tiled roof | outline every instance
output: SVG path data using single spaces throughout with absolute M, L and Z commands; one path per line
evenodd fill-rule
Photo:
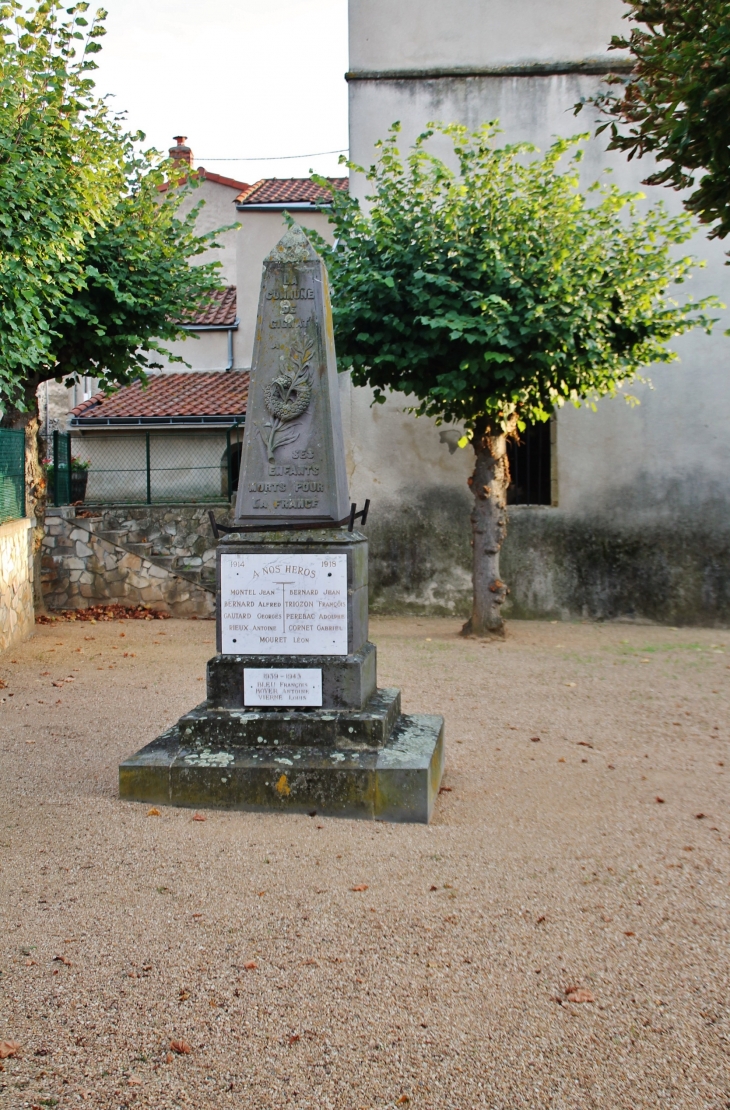
M 197 174 L 206 180 L 241 191 L 249 190 L 252 186 L 234 179 L 216 174 L 200 167 L 196 170 L 191 171 L 193 175 Z M 159 192 L 166 192 L 169 187 L 169 182 L 164 182 L 157 186 Z M 182 176 L 177 183 L 180 186 L 184 186 L 187 180 L 187 176 Z
M 329 191 L 306 178 L 279 179 L 275 178 L 261 180 L 241 192 L 236 199 L 236 206 L 241 207 L 264 204 L 294 204 L 309 203 L 313 205 L 328 200 L 330 196 Z M 338 190 L 347 190 L 349 182 L 347 177 L 326 179 Z
M 74 426 L 90 425 L 108 421 L 118 422 L 142 420 L 149 423 L 155 419 L 228 417 L 232 419 L 242 417 L 246 412 L 250 374 L 246 371 L 225 372 L 198 372 L 162 374 L 150 378 L 146 389 L 140 382 L 136 382 L 108 396 L 99 393 L 75 408 L 70 413 Z
M 191 328 L 200 327 L 235 327 L 237 311 L 237 299 L 236 286 L 228 286 L 213 293 L 206 307 L 196 312 L 184 316 L 183 321 L 184 325 Z
M 248 190 L 251 186 L 246 183 L 242 183 L 237 180 L 208 171 L 201 166 L 197 171 L 200 176 L 211 182 L 234 188 L 241 190 Z

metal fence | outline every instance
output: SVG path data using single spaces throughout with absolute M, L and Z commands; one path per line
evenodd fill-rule
M 75 503 L 124 505 L 171 503 L 211 503 L 229 499 L 236 490 L 240 465 L 243 427 L 235 426 L 230 429 L 212 432 L 195 430 L 185 433 L 152 432 L 121 434 L 54 434 L 52 491 L 55 504 Z
M 25 431 L 0 428 L 0 524 L 13 519 L 19 519 L 25 516 Z

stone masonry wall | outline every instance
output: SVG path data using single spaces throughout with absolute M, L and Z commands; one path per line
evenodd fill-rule
M 42 567 L 44 598 L 49 609 L 84 608 L 97 604 L 116 603 L 134 606 L 141 604 L 168 612 L 175 617 L 213 617 L 215 610 L 215 591 L 145 554 L 148 542 L 140 542 L 141 554 L 115 541 L 115 537 L 101 527 L 105 522 L 99 518 L 76 518 L 74 508 L 66 507 L 47 514 Z
M 171 569 L 182 570 L 187 577 L 198 577 L 203 583 L 214 586 L 216 549 L 208 514 L 212 508 L 219 522 L 225 524 L 230 520 L 230 509 L 227 504 L 205 505 L 169 505 L 160 504 L 147 506 L 98 506 L 90 510 L 98 521 L 94 526 L 94 531 L 142 555 L 148 555 L 160 565 L 167 565 Z
M 32 560 L 29 555 L 31 536 L 31 522 L 27 517 L 0 524 L 0 651 L 4 651 L 32 634 L 34 627 L 34 615 L 32 573 Z

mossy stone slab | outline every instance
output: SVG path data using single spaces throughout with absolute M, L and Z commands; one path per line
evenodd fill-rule
M 379 750 L 345 751 L 323 746 L 255 749 L 211 744 L 207 748 L 183 742 L 177 725 L 121 764 L 118 772 L 121 799 L 185 807 L 282 812 L 314 812 L 327 816 L 428 823 L 444 769 L 444 723 L 442 717 L 426 715 L 399 716 L 387 745 Z

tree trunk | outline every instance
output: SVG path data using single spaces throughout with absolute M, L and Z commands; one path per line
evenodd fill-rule
M 45 608 L 42 592 L 41 573 L 42 543 L 44 536 L 47 495 L 45 472 L 42 463 L 42 449 L 43 445 L 40 434 L 40 423 L 36 396 L 32 394 L 26 399 L 29 406 L 26 411 L 10 409 L 3 413 L 0 426 L 25 431 L 25 508 L 26 516 L 31 518 L 33 525 L 31 540 L 31 554 L 35 611 L 42 612 Z
M 471 517 L 473 537 L 473 602 L 472 615 L 462 630 L 462 635 L 489 638 L 503 638 L 505 633 L 501 609 L 509 589 L 499 578 L 499 554 L 506 532 L 506 498 L 510 477 L 507 453 L 507 441 L 512 431 L 511 427 L 505 432 L 499 427 L 492 432 L 489 426 L 475 429 L 473 444 L 476 458 L 474 471 L 469 484 L 475 499 Z

